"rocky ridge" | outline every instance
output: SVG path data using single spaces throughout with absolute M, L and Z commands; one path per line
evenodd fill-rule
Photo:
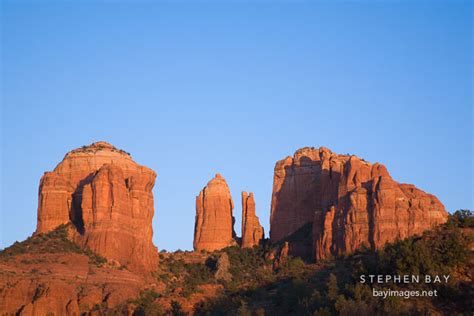
M 186 312 L 192 312 L 201 302 L 217 294 L 224 285 L 215 283 L 208 265 L 209 259 L 216 259 L 214 279 L 224 282 L 237 282 L 234 277 L 236 254 L 242 252 L 242 258 L 260 253 L 265 259 L 265 272 L 286 274 L 295 264 L 304 264 L 300 261 L 292 261 L 294 256 L 312 256 L 318 263 L 310 265 L 316 268 L 326 259 L 353 252 L 362 247 L 380 249 L 388 242 L 420 234 L 446 221 L 448 214 L 437 198 L 408 184 L 402 184 L 393 180 L 383 165 L 370 163 L 355 156 L 336 154 L 325 148 L 302 148 L 293 155 L 276 163 L 275 170 L 270 223 L 271 246 L 251 249 L 223 248 L 240 244 L 242 248 L 250 248 L 264 243 L 264 232 L 255 211 L 254 195 L 242 191 L 242 239 L 238 239 L 234 231 L 233 203 L 229 188 L 224 178 L 219 173 L 206 185 L 196 198 L 196 219 L 194 235 L 194 252 L 183 252 L 160 254 L 161 258 L 173 258 L 164 269 L 160 268 L 157 250 L 152 242 L 153 188 L 156 175 L 154 171 L 134 162 L 128 153 L 104 142 L 98 142 L 69 152 L 53 171 L 45 173 L 40 182 L 37 231 L 22 246 L 15 244 L 0 253 L 0 312 L 22 315 L 44 315 L 52 312 L 58 315 L 67 315 L 87 313 L 93 315 L 112 310 L 131 316 L 140 302 L 133 300 L 149 291 L 160 293 L 154 302 L 171 309 L 172 299 L 179 299 Z M 192 300 L 182 297 L 190 290 L 177 287 L 168 293 L 167 287 L 173 286 L 178 278 L 184 287 L 189 276 L 194 276 Z
M 275 168 L 270 221 L 270 238 L 273 243 L 288 239 L 304 230 L 310 230 L 310 240 L 298 240 L 290 245 L 290 253 L 304 255 L 312 254 L 316 260 L 353 252 L 363 246 L 377 250 L 388 242 L 418 234 L 446 221 L 448 214 L 442 204 L 435 196 L 426 193 L 409 184 L 401 184 L 393 180 L 384 166 L 378 163 L 372 164 L 355 156 L 338 155 L 323 147 L 318 149 L 306 147 L 295 152 L 294 157 L 288 157 L 277 162 Z

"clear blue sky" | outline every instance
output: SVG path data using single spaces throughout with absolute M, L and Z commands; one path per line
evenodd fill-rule
M 413 184 L 439 197 L 449 211 L 461 208 L 473 208 L 472 93 L 472 2 L 295 2 L 175 2 L 60 2 L 49 1 L 23 2 L 2 1 L 1 19 L 2 35 L 2 144 L 0 249 L 28 236 L 35 230 L 39 179 L 44 171 L 52 170 L 68 150 L 99 140 L 105 140 L 129 152 L 138 163 L 151 167 L 158 173 L 155 189 L 154 241 L 160 249 L 191 249 L 195 214 L 195 196 L 217 171 L 227 179 L 235 202 L 236 230 L 240 236 L 240 191 L 255 192 L 258 214 L 268 234 L 270 200 L 275 162 L 304 146 L 325 146 L 336 152 L 355 154 L 369 161 L 384 163 L 396 180 Z

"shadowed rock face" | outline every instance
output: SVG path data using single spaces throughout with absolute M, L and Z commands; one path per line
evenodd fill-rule
M 87 247 L 110 260 L 119 262 L 120 264 L 136 270 L 152 270 L 158 263 L 157 249 L 152 242 L 152 220 L 154 212 L 152 190 L 156 176 L 155 172 L 134 162 L 128 154 L 105 142 L 98 142 L 69 152 L 53 171 L 45 173 L 41 181 L 39 192 L 37 233 L 44 233 L 52 230 L 60 224 L 73 223 L 77 231 L 73 237 L 74 241 L 83 247 Z
M 234 220 L 232 212 L 234 206 L 226 180 L 219 174 L 216 175 L 203 189 L 196 198 L 196 212 L 194 238 L 194 249 L 210 251 L 218 250 L 236 244 L 235 237 L 235 233 L 233 228 Z
M 242 248 L 250 248 L 260 244 L 264 237 L 264 231 L 263 227 L 259 224 L 259 219 L 256 215 L 255 207 L 255 203 L 253 193 L 247 194 L 247 192 L 242 192 L 242 242 L 241 244 Z
M 398 183 L 392 179 L 384 166 L 380 164 L 371 164 L 355 156 L 338 155 L 323 147 L 316 149 L 306 147 L 295 152 L 294 157 L 288 157 L 276 163 L 275 170 L 270 222 L 271 226 L 270 235 L 272 243 L 290 238 L 304 227 L 311 225 L 311 243 L 306 240 L 290 245 L 290 254 L 294 248 L 301 255 L 312 253 L 316 259 L 320 259 L 352 252 L 363 245 L 376 249 L 381 247 L 387 242 L 417 234 L 445 222 L 448 215 L 444 207 L 437 198 L 418 189 L 412 185 Z

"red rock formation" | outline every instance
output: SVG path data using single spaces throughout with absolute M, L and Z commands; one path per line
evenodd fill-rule
M 90 262 L 89 258 L 83 254 L 69 253 L 56 253 L 52 254 L 22 254 L 14 256 L 0 258 L 0 311 L 0 315 L 23 315 L 27 316 L 36 315 L 89 315 L 90 310 L 97 305 L 107 305 L 110 309 L 137 297 L 142 289 L 147 283 L 145 279 L 125 269 L 121 270 L 114 267 L 103 266 L 99 267 Z
M 196 198 L 196 212 L 194 238 L 194 249 L 197 251 L 201 250 L 212 251 L 221 249 L 236 244 L 235 239 L 235 233 L 233 228 L 234 220 L 232 213 L 233 207 L 233 203 L 228 186 L 225 180 L 220 174 L 216 175 L 199 194 Z
M 294 156 L 277 162 L 275 170 L 271 212 L 271 222 L 270 239 L 274 242 L 289 238 L 310 226 L 311 230 L 313 254 L 318 259 L 352 252 L 363 245 L 376 249 L 381 247 L 387 242 L 421 233 L 447 220 L 447 212 L 437 198 L 418 189 L 412 185 L 400 184 L 392 179 L 383 165 L 369 163 L 354 156 L 334 154 L 328 149 L 322 147 L 318 149 L 304 148 L 295 152 Z M 290 241 L 290 253 L 292 247 Z
M 274 260 L 273 265 L 273 269 L 277 269 L 287 261 L 289 254 L 289 242 L 287 241 L 285 241 L 279 250 L 278 257 Z
M 9 287 L 0 298 L 0 311 L 6 312 L 12 315 L 47 315 L 54 312 L 57 315 L 68 315 L 79 314 L 79 308 L 76 301 L 71 298 L 75 298 L 75 287 L 65 282 L 57 281 L 51 281 L 38 283 L 33 280 L 22 280 L 16 283 L 14 287 Z
M 72 195 L 74 189 L 64 177 L 54 172 L 46 172 L 41 179 L 39 188 L 38 207 L 37 230 L 38 233 L 47 232 L 62 224 L 68 223 L 70 220 L 70 215 L 69 213 L 72 207 Z
M 263 227 L 259 224 L 259 219 L 256 215 L 255 208 L 255 203 L 253 193 L 247 194 L 247 192 L 242 192 L 242 242 L 241 244 L 242 248 L 250 248 L 260 244 L 264 237 L 264 231 Z
M 152 170 L 134 162 L 128 154 L 105 142 L 98 142 L 69 152 L 53 172 L 46 172 L 41 181 L 39 193 L 37 234 L 47 232 L 62 224 L 73 222 L 78 231 L 74 237 L 75 242 L 94 251 L 110 260 L 114 260 L 132 269 L 143 270 L 152 270 L 158 263 L 157 249 L 152 242 L 153 197 L 152 192 L 156 175 Z

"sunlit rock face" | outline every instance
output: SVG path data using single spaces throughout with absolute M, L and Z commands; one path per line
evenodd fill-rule
M 152 241 L 152 220 L 154 212 L 152 188 L 157 174 L 152 170 L 138 164 L 132 160 L 129 154 L 105 142 L 98 142 L 74 150 L 68 153 L 52 172 L 46 172 L 40 181 L 38 211 L 37 233 L 44 233 L 52 230 L 59 225 L 72 222 L 76 230 L 72 239 L 82 247 L 90 249 L 112 261 L 136 270 L 153 270 L 158 263 L 158 252 Z
M 259 245 L 262 241 L 264 237 L 264 229 L 260 224 L 259 219 L 256 215 L 255 204 L 253 193 L 247 194 L 247 192 L 242 192 L 242 237 L 241 244 L 242 248 L 250 248 Z
M 233 226 L 234 222 L 233 211 L 234 204 L 227 184 L 225 180 L 219 173 L 211 180 L 210 180 L 196 198 L 196 210 L 194 240 L 194 249 L 198 251 L 201 250 L 212 251 L 221 249 L 236 244 L 236 238 Z
M 270 238 L 273 243 L 290 239 L 290 254 L 313 255 L 316 260 L 352 252 L 363 245 L 370 248 L 376 249 L 391 241 L 418 234 L 446 221 L 448 215 L 444 207 L 436 197 L 424 192 L 409 184 L 401 184 L 393 180 L 383 165 L 377 163 L 372 164 L 355 156 L 336 154 L 323 147 L 317 149 L 305 147 L 295 152 L 294 156 L 278 161 L 275 166 L 270 223 Z

